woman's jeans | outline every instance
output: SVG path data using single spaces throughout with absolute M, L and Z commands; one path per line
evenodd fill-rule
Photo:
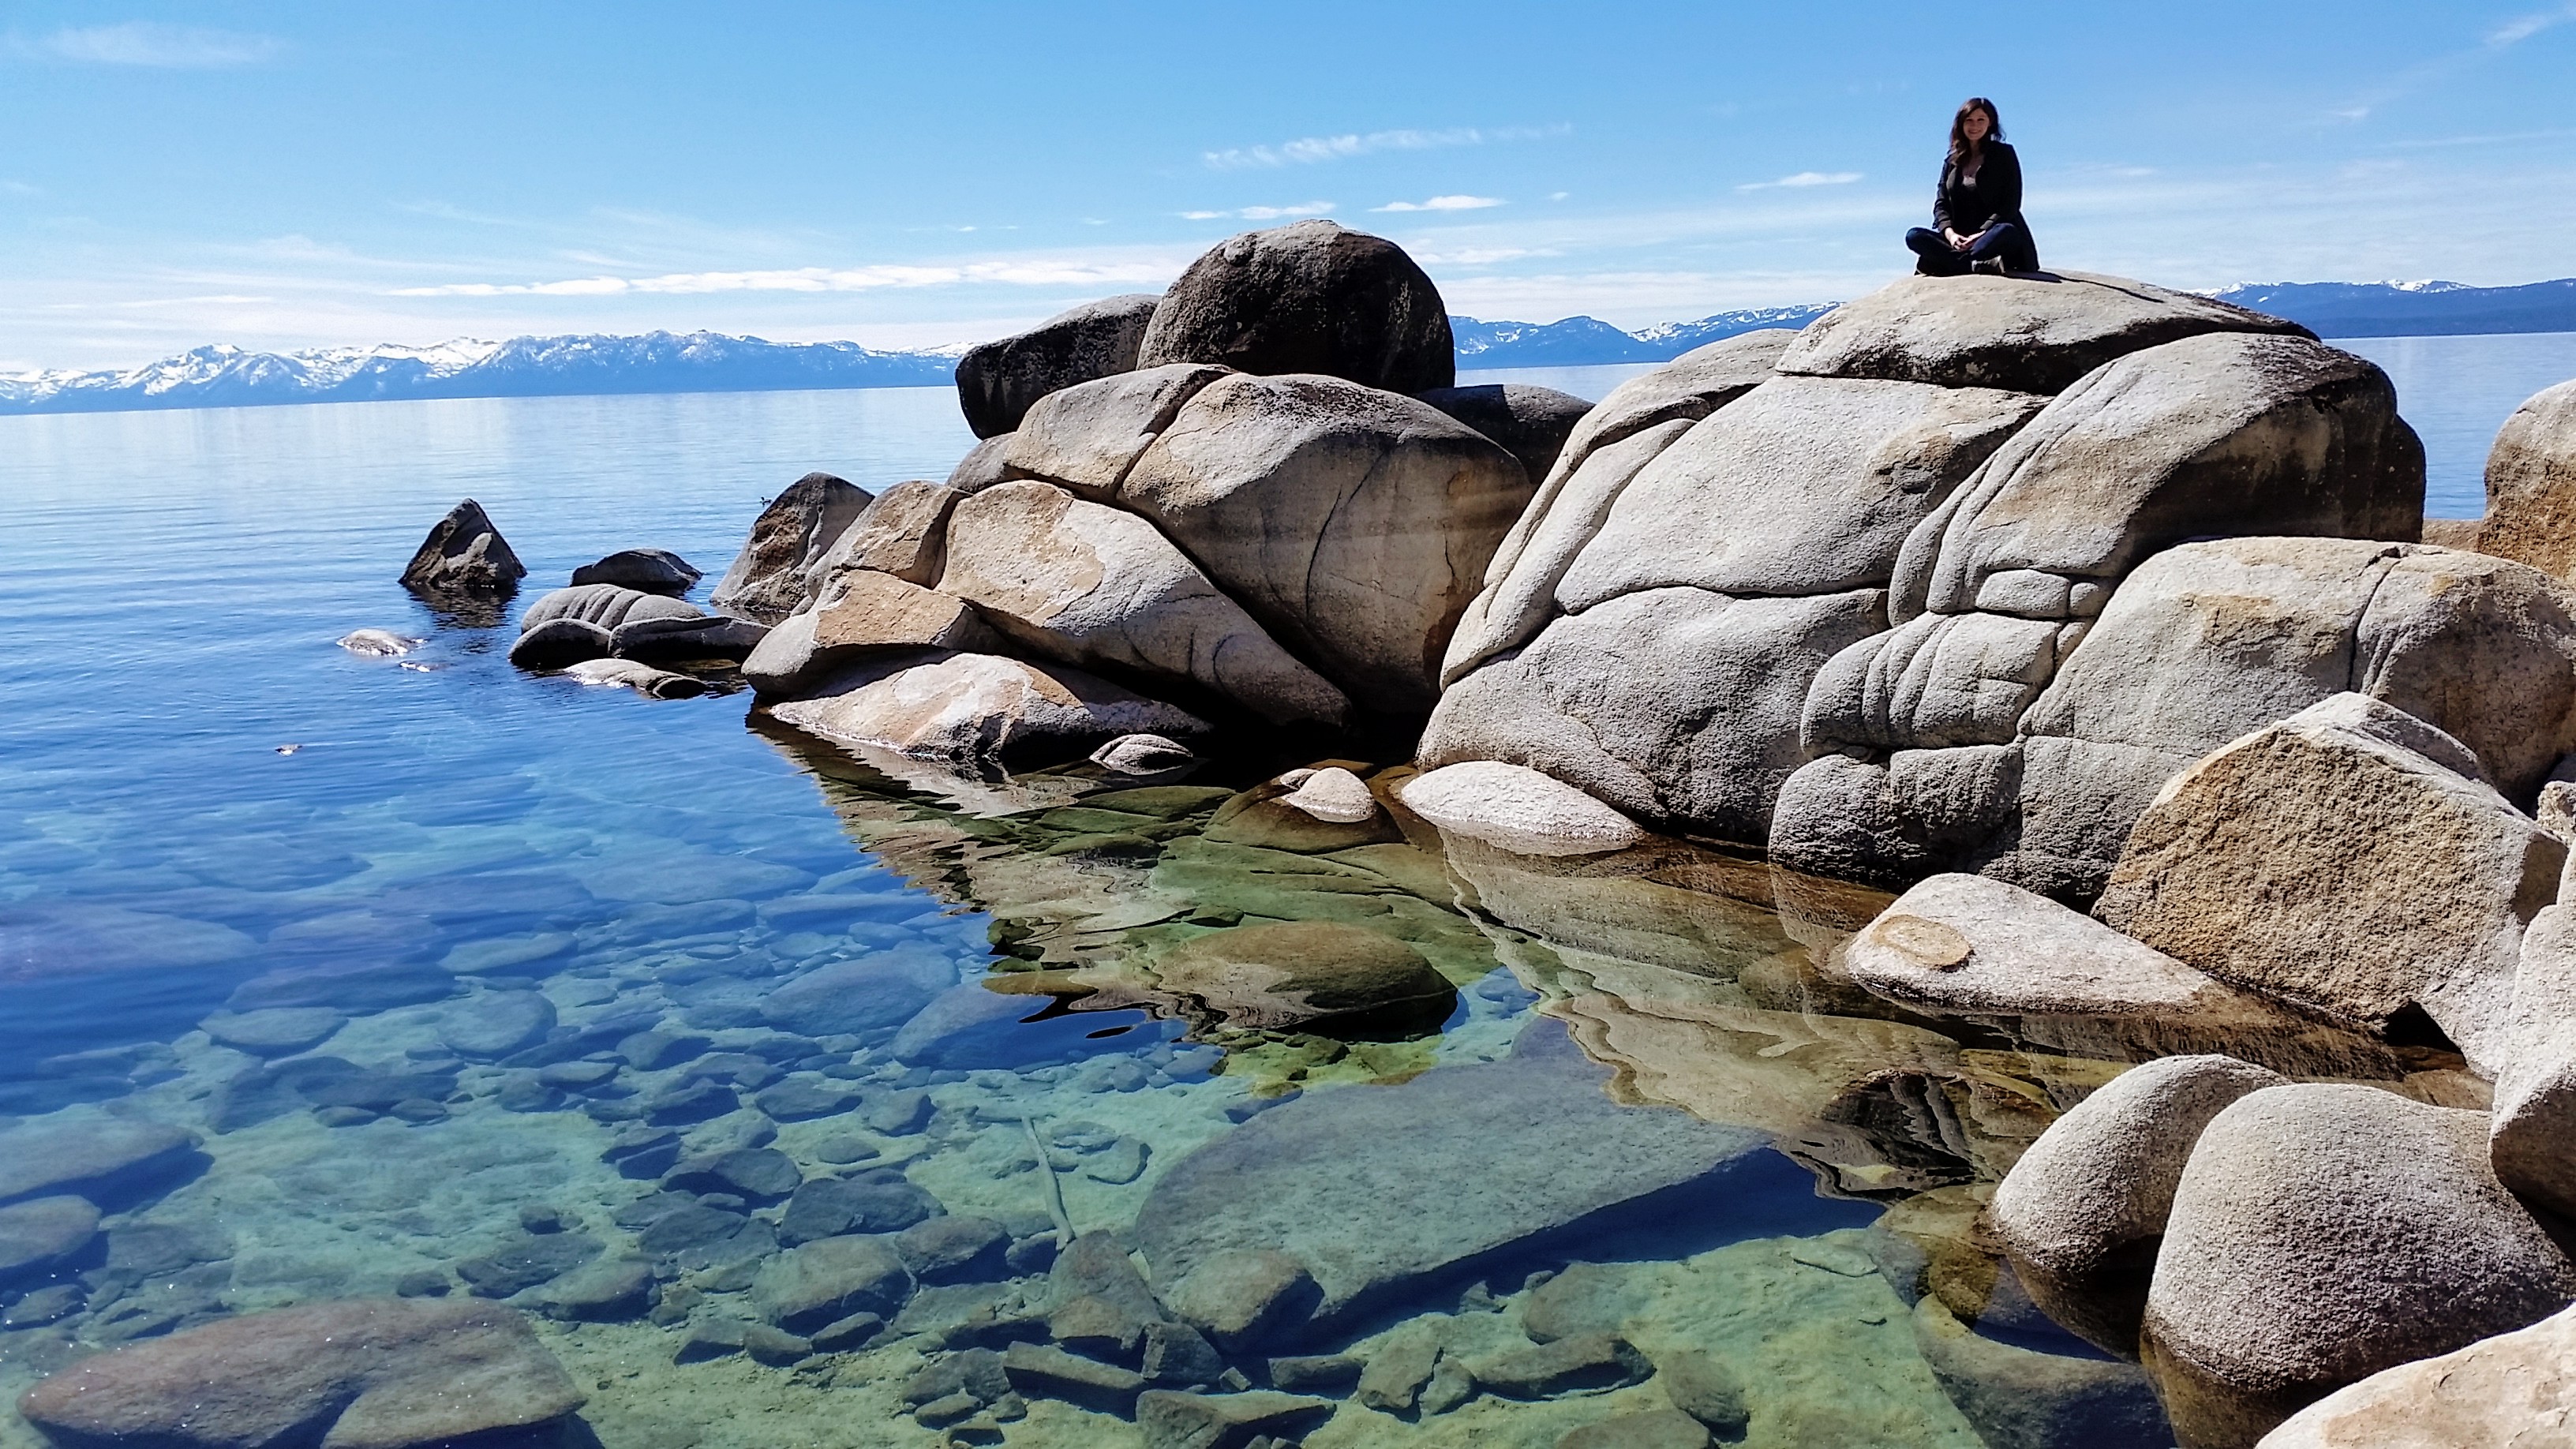
M 2035 250 L 2019 227 L 2011 223 L 1998 223 L 1985 232 L 1968 252 L 1955 251 L 1939 232 L 1925 228 L 1909 229 L 1904 244 L 1921 259 L 1916 270 L 1924 275 L 1953 276 L 1968 274 L 1972 262 L 1999 259 L 2007 271 L 2031 272 L 2039 269 Z

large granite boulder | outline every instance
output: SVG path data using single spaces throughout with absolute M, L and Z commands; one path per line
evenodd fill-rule
M 1883 589 L 1805 597 L 1735 597 L 1690 586 L 1629 594 L 1550 623 L 1531 645 L 1497 658 L 1449 687 L 1427 725 L 1416 758 L 1427 769 L 1482 759 L 1522 765 L 1547 773 L 1637 820 L 1672 830 L 1744 841 L 1764 839 L 1780 786 L 1808 758 L 1798 734 L 1808 683 L 1833 655 L 1885 628 Z
M 1031 480 L 1000 484 L 958 504 L 950 521 L 941 591 L 972 603 L 994 625 L 1042 657 L 1197 687 L 1275 724 L 1306 722 L 1338 727 L 1350 713 L 1343 693 L 1286 651 L 1145 518 L 1078 498 L 1051 484 Z
M 2485 473 L 2486 509 L 2475 546 L 2482 552 L 2522 562 L 2563 580 L 2576 573 L 2576 380 L 2550 387 L 2522 403 L 2501 428 L 2489 454 Z
M 519 636 L 508 654 L 513 663 L 531 669 L 557 668 L 584 660 L 618 654 L 619 634 L 630 624 L 671 621 L 693 627 L 707 620 L 704 612 L 682 599 L 607 583 L 588 583 L 551 591 L 531 605 L 521 616 Z
M 1328 377 L 1221 377 L 1198 391 L 1136 460 L 1117 489 L 1117 503 L 1151 520 L 1276 637 L 1368 711 L 1418 715 L 1436 702 L 1439 661 L 1496 545 L 1530 496 L 1532 485 L 1504 448 L 1422 402 Z
M 1150 699 L 1077 670 L 976 653 L 899 651 L 860 660 L 800 698 L 768 706 L 772 718 L 837 743 L 928 759 L 968 773 L 1055 763 L 1081 757 L 1119 736 L 1142 733 L 1189 739 L 1207 734 L 1209 725 L 1182 709 Z
M 2300 1407 L 2375 1373 L 2536 1323 L 2576 1300 L 2576 1272 L 2550 1231 L 2500 1185 L 2488 1164 L 2485 1114 L 2430 1106 L 2363 1085 L 2284 1085 L 2257 1090 L 2220 1111 L 2204 1128 L 2176 1187 L 2146 1304 L 2142 1344 L 2182 1443 L 2247 1447 Z
M 1586 1060 L 1554 1022 L 1535 1021 L 1512 1056 L 1490 1063 L 1436 1068 L 1400 1085 L 1315 1093 L 1264 1111 L 1177 1162 L 1156 1182 L 1139 1214 L 1134 1233 L 1160 1282 L 1177 1282 L 1206 1260 L 1243 1249 L 1274 1249 L 1303 1262 L 1323 1294 L 1314 1321 L 1325 1326 L 1407 1302 L 1424 1303 L 1503 1263 L 1576 1251 L 1618 1228 L 1738 1214 L 1757 1221 L 1768 1207 L 1738 1183 L 1763 1159 L 1761 1134 L 1708 1124 L 1676 1111 L 1640 1110 L 1614 1103 L 1604 1089 L 1609 1073 Z
M 477 501 L 469 498 L 459 503 L 434 526 L 403 571 L 400 581 L 408 590 L 435 599 L 492 600 L 507 597 L 527 571 Z
M 793 616 L 767 634 L 742 662 L 743 678 L 764 698 L 786 698 L 821 684 L 839 670 L 869 656 L 895 651 L 931 649 L 994 652 L 1002 639 L 967 601 L 872 570 L 850 569 L 828 579 L 815 607 Z
M 2286 1084 L 2286 1079 L 2264 1068 L 2222 1055 L 2164 1057 L 2132 1068 L 2070 1109 L 2040 1135 L 1996 1188 L 1986 1219 L 2030 1297 L 2056 1321 L 2108 1352 L 2134 1358 L 2149 1282 L 2179 1181 L 2200 1134 L 2218 1113 L 2253 1091 Z
M 1394 243 L 1320 219 L 1235 236 L 1200 257 L 1170 286 L 1156 308 L 1139 349 L 1137 367 L 1177 362 L 1212 362 L 1259 374 L 1322 374 L 1409 395 L 1453 384 L 1455 375 L 1454 343 L 1444 303 L 1427 275 Z
M 1547 478 L 1573 430 L 1593 407 L 1591 401 L 1538 385 L 1513 383 L 1436 388 L 1419 394 L 1418 398 L 1506 447 L 1521 463 L 1532 480 Z
M 575 569 L 569 580 L 571 585 L 606 584 L 677 597 L 686 593 L 701 580 L 702 572 L 676 554 L 663 549 L 628 549 L 611 553 L 594 562 Z
M 2525 927 L 2555 896 L 2567 848 L 2478 779 L 2475 757 L 2432 726 L 2363 695 L 2343 694 L 2229 744 L 2169 783 L 2138 822 L 2094 912 L 2102 922 L 2225 981 L 2280 997 L 2368 1027 L 2385 1030 L 2411 1008 L 2420 1009 L 2486 1071 L 2505 1049 L 2513 979 Z
M 963 493 L 945 484 L 914 480 L 895 484 L 869 501 L 817 567 L 823 588 L 844 572 L 864 569 L 889 575 L 923 587 L 935 583 L 942 562 L 946 524 L 950 512 Z
M 2386 1369 L 2308 1406 L 2263 1437 L 2258 1449 L 2528 1449 L 2565 1440 L 2576 1419 L 2576 1310 L 2570 1308 L 2523 1329 L 2486 1338 L 2449 1353 Z
M 2217 331 L 2313 338 L 2302 326 L 2210 299 L 2120 277 L 2070 273 L 2007 278 L 1908 278 L 1838 308 L 1806 329 L 1777 364 L 1785 374 L 1897 380 L 2056 394 L 2107 361 L 2147 348 Z
M 1028 331 L 972 347 L 958 360 L 955 381 L 964 417 L 978 438 L 991 438 L 1014 431 L 1035 401 L 1060 389 L 1134 369 L 1144 333 L 1161 298 L 1150 294 L 1128 294 L 1086 303 L 1051 318 Z
M 349 1299 L 231 1317 L 83 1359 L 27 1390 L 18 1412 L 63 1449 L 104 1449 L 113 1445 L 154 1445 L 166 1449 L 242 1449 L 246 1446 L 314 1445 L 332 1449 L 429 1449 L 549 1425 L 574 1413 L 586 1398 L 515 1310 L 485 1301 L 421 1299 Z
M 805 605 L 819 581 L 819 567 L 870 500 L 869 493 L 831 474 L 816 472 L 805 475 L 768 503 L 754 523 L 748 540 L 709 597 L 714 608 L 765 624 L 776 624 Z
M 1542 772 L 1496 761 L 1476 760 L 1445 766 L 1413 777 L 1398 788 L 1398 796 L 1407 808 L 1433 825 L 1511 852 L 1542 856 L 1580 856 L 1616 851 L 1637 843 L 1644 834 L 1634 823 L 1598 801 Z
M 2513 988 L 2510 1032 L 2495 1074 L 2490 1136 L 2492 1163 L 2501 1182 L 2525 1200 L 2576 1221 L 2576 902 L 2548 906 L 2533 918 L 2523 937 Z
M 1094 501 L 1109 502 L 1136 461 L 1192 397 L 1231 370 L 1214 364 L 1180 363 L 1138 370 L 1068 388 L 1041 401 L 1004 446 L 1002 470 L 1006 478 L 1040 478 Z

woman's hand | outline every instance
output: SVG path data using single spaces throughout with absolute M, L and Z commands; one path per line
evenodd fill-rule
M 1943 237 L 1952 250 L 1964 252 L 1970 249 L 1974 242 L 1974 238 L 1964 236 L 1954 229 L 1944 228 Z

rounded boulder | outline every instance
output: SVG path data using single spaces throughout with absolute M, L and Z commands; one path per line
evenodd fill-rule
M 1444 303 L 1432 281 L 1401 248 L 1389 241 L 1318 219 L 1236 236 L 1198 258 L 1166 292 L 1146 329 L 1136 363 L 1141 369 L 1176 362 L 1214 362 L 1257 374 L 1324 374 L 1408 395 L 1454 384 L 1454 343 Z

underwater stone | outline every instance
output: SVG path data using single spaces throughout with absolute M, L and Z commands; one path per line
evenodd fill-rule
M 906 1136 L 924 1130 L 933 1114 L 934 1105 L 926 1092 L 916 1089 L 902 1090 L 869 1094 L 857 1113 L 860 1123 L 873 1131 L 885 1136 Z
M 1653 1365 L 1625 1339 L 1615 1334 L 1595 1333 L 1504 1350 L 1477 1360 L 1469 1366 L 1479 1386 L 1506 1397 L 1533 1399 L 1577 1392 L 1595 1392 L 1641 1381 L 1653 1372 Z
M 707 1051 L 712 1043 L 704 1036 L 648 1030 L 622 1037 L 616 1044 L 615 1051 L 629 1066 L 640 1071 L 656 1071 L 672 1066 Z
M 1365 1366 L 1362 1360 L 1348 1355 L 1275 1357 L 1267 1362 L 1268 1376 L 1273 1387 L 1292 1392 L 1310 1392 L 1339 1396 L 1349 1393 L 1355 1386 Z
M 1295 1028 L 1339 1018 L 1389 1017 L 1435 1024 L 1454 1008 L 1455 988 L 1414 948 L 1383 933 L 1335 921 L 1301 920 L 1230 928 L 1191 939 L 1156 960 L 1153 970 L 1162 989 L 1193 999 L 1234 1026 L 1244 1028 Z
M 1142 1348 L 1148 1319 L 1099 1295 L 1085 1294 L 1058 1302 L 1047 1317 L 1048 1336 L 1067 1350 L 1091 1358 L 1132 1364 L 1137 1361 Z
M 821 1328 L 860 1311 L 891 1314 L 898 1310 L 914 1288 L 910 1273 L 886 1242 L 872 1236 L 839 1236 L 807 1242 L 762 1264 L 751 1288 L 752 1303 L 768 1319 L 791 1332 Z
M 642 1113 L 651 1124 L 662 1126 L 678 1126 L 704 1122 L 738 1110 L 739 1097 L 732 1089 L 710 1082 L 701 1081 L 662 1092 L 642 1104 Z M 593 1103 L 594 1109 L 608 1104 Z
M 462 1057 L 487 1060 L 507 1056 L 544 1038 L 556 1026 L 556 1009 L 552 1001 L 537 991 L 487 991 L 474 996 L 453 1011 L 440 1030 L 440 1042 Z
M 727 1241 L 743 1229 L 748 1221 L 746 1215 L 693 1203 L 675 1209 L 652 1220 L 640 1235 L 641 1246 L 650 1254 L 666 1256 Z
M 198 1024 L 216 1044 L 262 1056 L 283 1055 L 306 1050 L 321 1043 L 345 1025 L 348 1018 L 338 1011 L 321 1007 L 274 1008 L 245 1012 L 217 1011 Z
M 1242 1449 L 1259 1436 L 1296 1438 L 1329 1418 L 1334 1408 L 1330 1401 L 1265 1390 L 1215 1395 L 1151 1389 L 1136 1400 L 1136 1417 L 1148 1449 Z
M 1477 1394 L 1479 1386 L 1472 1372 L 1462 1360 L 1444 1353 L 1434 1367 L 1430 1380 L 1420 1394 L 1420 1410 L 1426 1416 L 1444 1414 L 1462 1406 Z
M 803 974 L 772 991 L 760 1005 L 761 1017 L 773 1027 L 810 1036 L 874 1032 L 897 1026 L 921 1009 L 938 992 L 957 983 L 955 963 L 922 947 L 895 949 L 860 960 L 838 962 Z
M 655 1281 L 649 1265 L 636 1260 L 622 1259 L 595 1263 L 572 1270 L 554 1281 L 546 1295 L 546 1313 L 554 1318 L 583 1321 L 622 1321 L 641 1317 L 651 1308 Z
M 622 1177 L 639 1180 L 655 1179 L 675 1165 L 680 1148 L 680 1138 L 676 1131 L 666 1128 L 647 1128 L 620 1134 L 602 1155 L 602 1160 L 617 1169 Z
M 801 1175 L 792 1158 L 772 1147 L 735 1149 L 681 1164 L 665 1179 L 665 1188 L 701 1193 L 732 1192 L 754 1201 L 774 1201 L 791 1195 L 801 1183 Z
M 824 1352 L 842 1352 L 862 1349 L 885 1329 L 885 1319 L 877 1313 L 862 1312 L 837 1320 L 810 1335 L 814 1347 Z
M 907 1380 L 901 1392 L 904 1402 L 918 1405 L 963 1392 L 980 1405 L 994 1403 L 1012 1391 L 1009 1380 L 1003 1369 L 1000 1354 L 990 1349 L 972 1348 L 951 1352 L 919 1369 Z
M 454 1269 L 476 1295 L 488 1298 L 504 1298 L 557 1277 L 598 1256 L 604 1246 L 597 1238 L 578 1233 L 539 1235 L 523 1234 L 491 1253 L 456 1263 Z
M 31 1269 L 40 1269 L 76 1255 L 95 1240 L 100 1216 L 98 1208 L 86 1199 L 75 1195 L 54 1195 L 0 1207 L 0 1283 Z
M 799 1121 L 834 1115 L 846 1110 L 859 1100 L 861 1093 L 829 1082 L 789 1078 L 759 1091 L 753 1099 L 762 1112 L 779 1121 Z
M 1539 1344 L 1584 1334 L 1618 1332 L 1641 1307 L 1626 1275 L 1615 1265 L 1578 1262 L 1571 1264 L 1529 1293 L 1522 1307 L 1523 1328 L 1528 1337 Z
M 357 1014 L 440 1001 L 457 991 L 457 979 L 434 965 L 415 962 L 385 961 L 365 964 L 295 967 L 271 971 L 241 984 L 228 997 L 225 1005 L 236 1011 L 247 1012 L 264 1008 L 327 1007 Z
M 193 1133 L 165 1124 L 116 1119 L 0 1132 L 0 1202 L 68 1192 L 77 1193 L 103 1205 L 178 1172 L 194 1156 L 198 1141 Z
M 85 1300 L 78 1284 L 58 1283 L 29 1292 L 0 1314 L 0 1330 L 19 1331 L 56 1322 L 79 1310 Z
M 1710 1432 L 1701 1422 L 1677 1410 L 1658 1410 L 1625 1415 L 1567 1432 L 1557 1442 L 1557 1449 L 1705 1449 L 1711 1441 Z
M 22 1414 L 60 1444 L 146 1444 L 185 1449 L 308 1442 L 346 1449 L 420 1449 L 555 1421 L 578 1410 L 585 1398 L 517 1313 L 493 1304 L 423 1299 L 365 1299 L 321 1303 L 229 1318 L 89 1358 L 39 1383 L 18 1402 Z
M 1170 1386 L 1201 1386 L 1214 1383 L 1227 1370 L 1223 1358 L 1201 1333 L 1185 1324 L 1162 1322 L 1145 1325 L 1141 1372 L 1149 1382 Z
M 757 1361 L 777 1367 L 791 1366 L 812 1355 L 812 1346 L 809 1340 L 765 1324 L 749 1323 L 742 1330 L 744 1352 Z
M 1216 1254 L 1201 1262 L 1166 1293 L 1171 1311 L 1207 1334 L 1221 1348 L 1232 1355 L 1251 1352 L 1278 1338 L 1294 1335 L 1323 1298 L 1306 1265 L 1286 1253 L 1271 1249 L 1249 1249 Z
M 1145 1381 L 1135 1371 L 1087 1359 L 1054 1347 L 1022 1342 L 1010 1344 L 999 1357 L 1013 1390 L 1026 1396 L 1056 1399 L 1123 1416 L 1131 1412 Z
M 891 1169 L 876 1169 L 853 1178 L 811 1180 L 799 1187 L 790 1199 L 780 1222 L 782 1237 L 792 1243 L 852 1233 L 894 1234 L 945 1211 L 937 1198 Z
M 1140 1323 L 1163 1319 L 1164 1313 L 1119 1239 L 1103 1231 L 1079 1235 L 1064 1251 L 1049 1271 L 1050 1300 L 1060 1305 L 1084 1296 L 1095 1296 L 1129 1313 Z
M 1751 1419 L 1743 1376 L 1707 1350 L 1686 1349 L 1670 1353 L 1657 1363 L 1658 1377 L 1668 1398 L 1678 1410 L 1729 1440 L 1741 1438 Z
M 980 1216 L 934 1216 L 897 1233 L 894 1247 L 918 1279 L 927 1282 L 994 1276 L 1010 1240 L 1002 1224 Z
M 1410 1414 L 1414 1409 L 1421 1392 L 1431 1379 L 1440 1353 L 1438 1342 L 1424 1332 L 1400 1336 L 1380 1349 L 1363 1370 L 1358 1381 L 1357 1398 L 1363 1406 L 1392 1414 Z
M 723 1358 L 742 1351 L 747 1331 L 752 1325 L 745 1321 L 729 1318 L 697 1319 L 690 1324 L 690 1331 L 674 1354 L 674 1363 L 689 1364 Z

